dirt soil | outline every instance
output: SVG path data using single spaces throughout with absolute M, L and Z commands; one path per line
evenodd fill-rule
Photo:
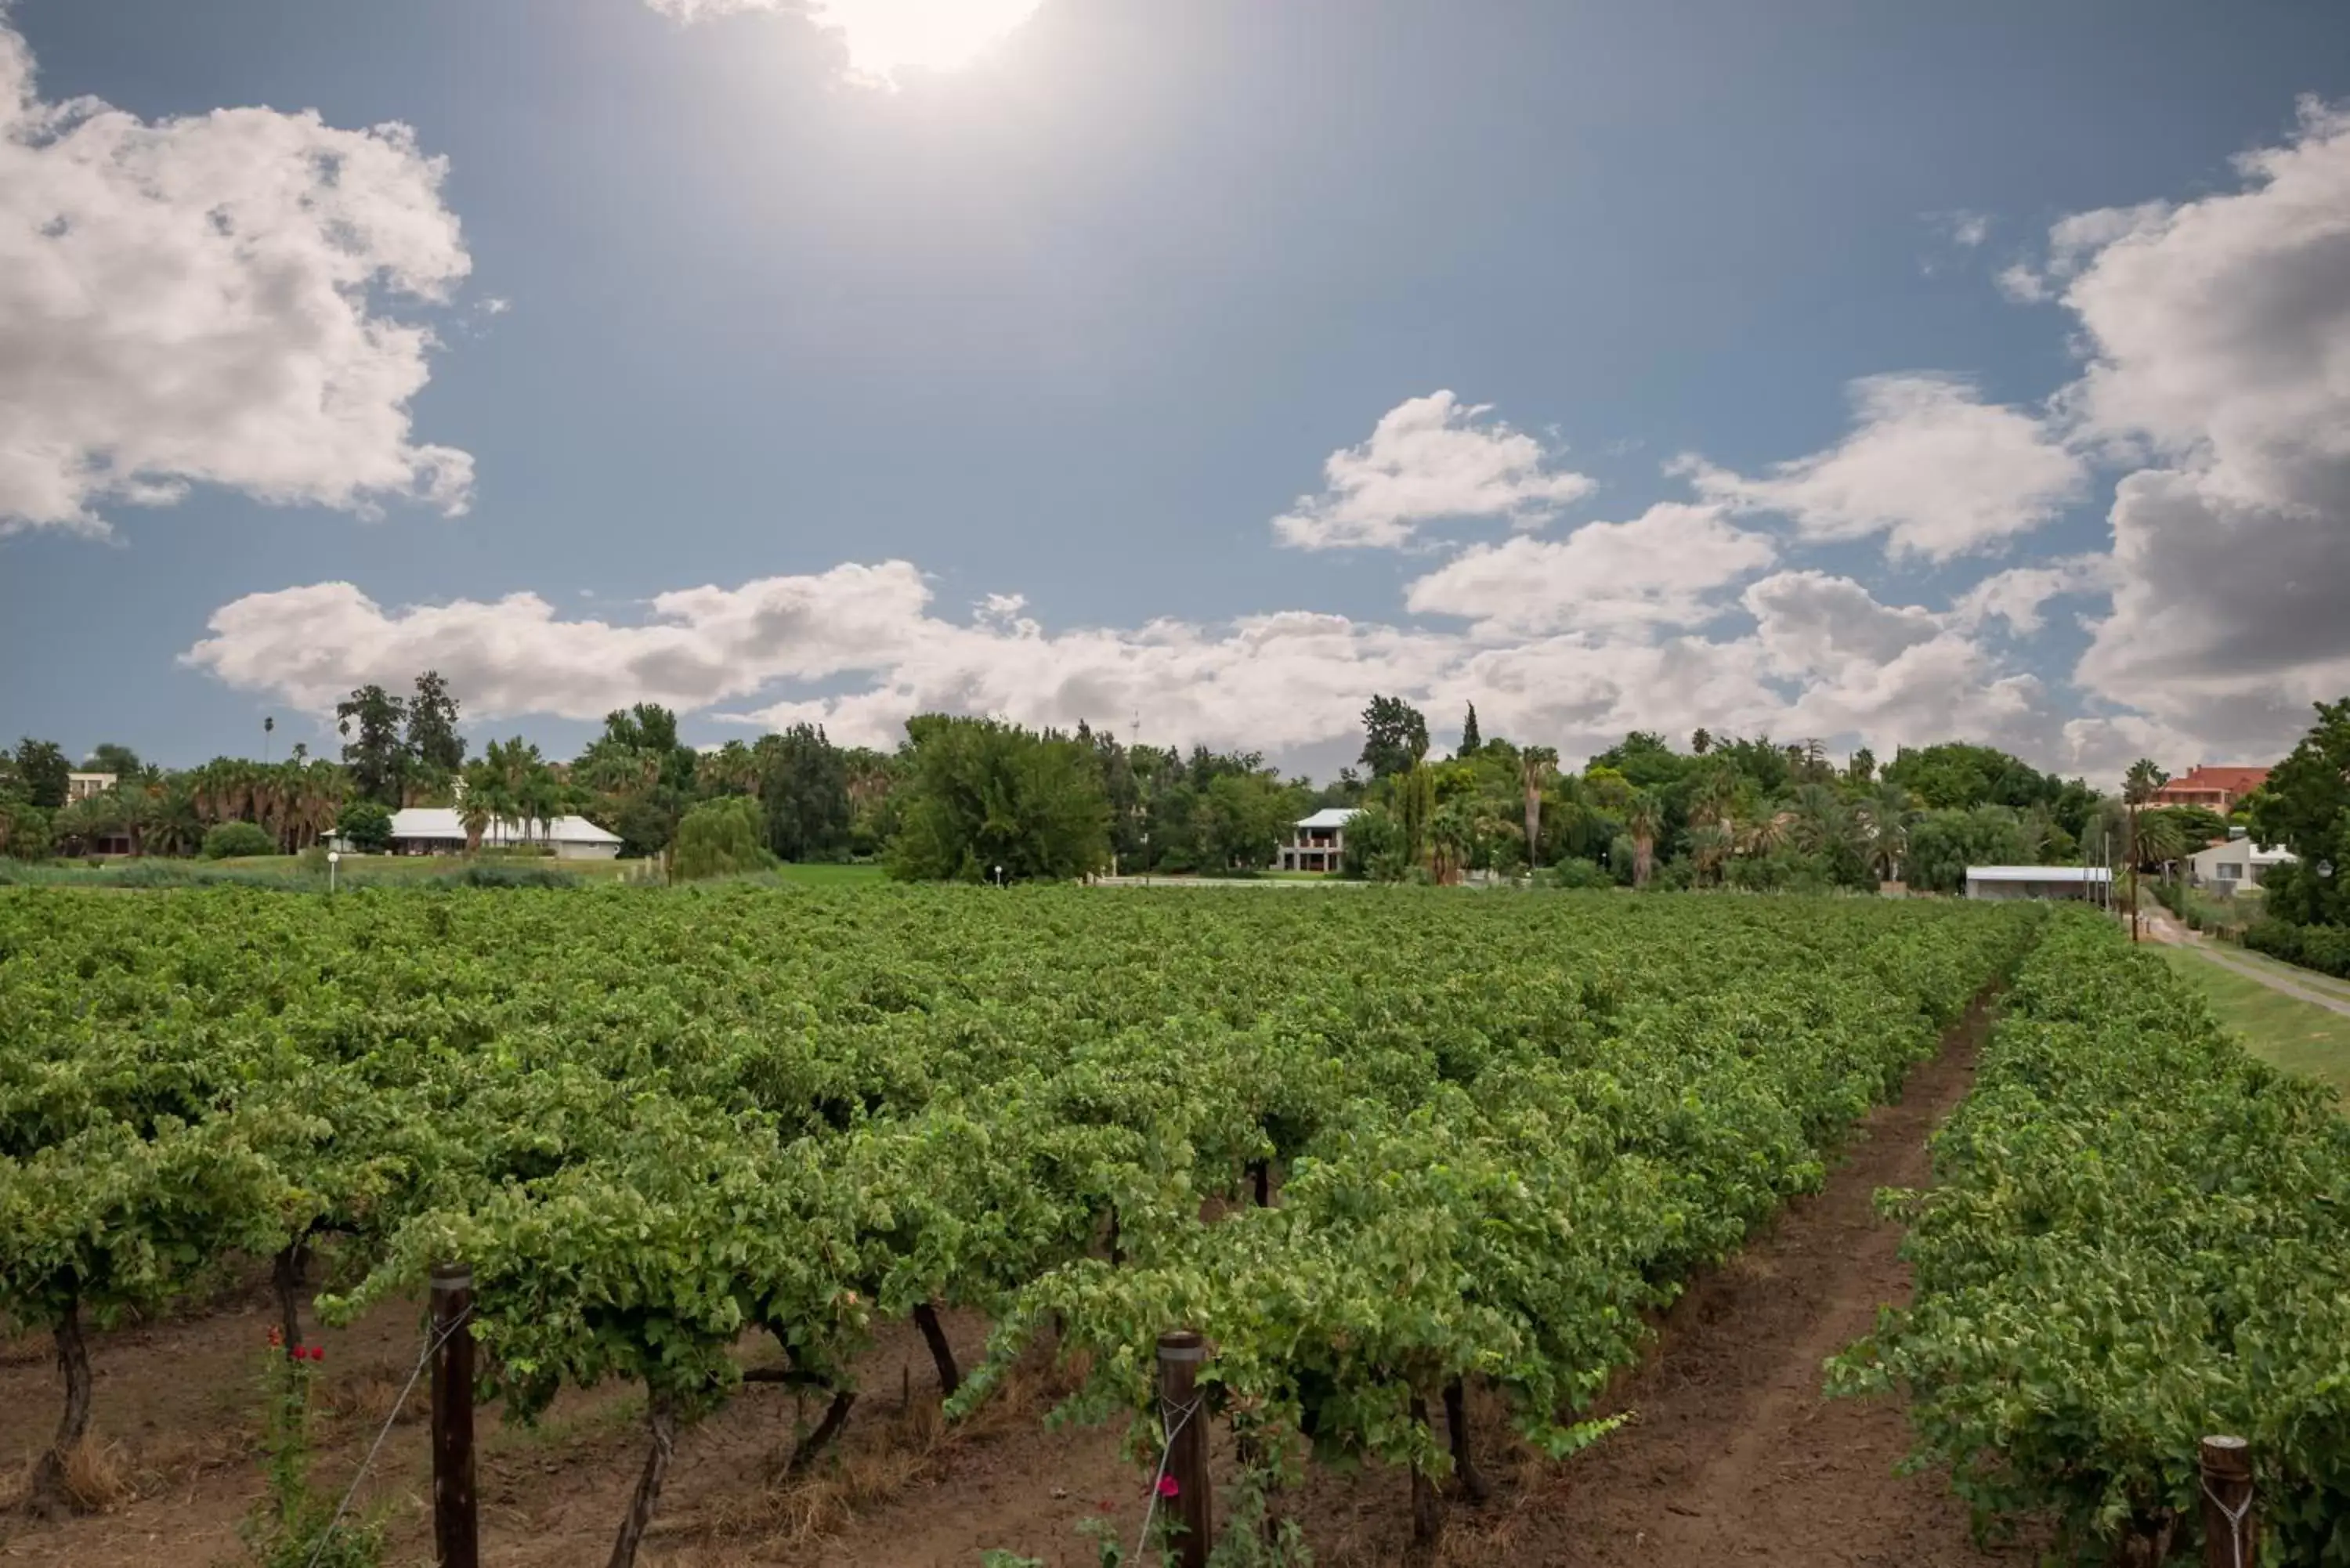
M 1979 1006 L 1935 1059 L 1912 1070 L 1899 1102 L 1876 1109 L 1821 1193 L 1793 1203 L 1771 1232 L 1693 1287 L 1669 1316 L 1658 1350 L 1616 1395 L 1615 1407 L 1634 1413 L 1628 1426 L 1531 1488 L 1497 1532 L 1513 1541 L 1511 1563 L 1581 1565 L 1743 1563 L 1832 1568 L 1952 1568 L 2036 1561 L 2030 1542 L 1988 1552 L 1971 1544 L 1967 1510 L 1951 1496 L 1945 1473 L 1897 1477 L 1893 1469 L 1908 1446 L 1906 1412 L 1900 1401 L 1824 1398 L 1822 1364 L 1872 1329 L 1879 1304 L 1906 1303 L 1910 1286 L 1896 1226 L 1876 1216 L 1875 1189 L 1931 1184 L 1927 1137 L 1968 1092 L 1990 1017 Z
M 1657 1351 L 1610 1396 L 1627 1425 L 1563 1467 L 1499 1443 L 1501 1413 L 1472 1397 L 1471 1418 L 1495 1495 L 1486 1504 L 1451 1503 L 1440 1560 L 1451 1564 L 1574 1565 L 1752 1563 L 1796 1568 L 1942 1568 L 2033 1562 L 2032 1551 L 1978 1552 L 1942 1477 L 1894 1475 L 1908 1438 L 1898 1402 L 1824 1400 L 1822 1363 L 1869 1330 L 1878 1305 L 1906 1297 L 1898 1229 L 1875 1218 L 1873 1191 L 1929 1179 L 1925 1137 L 1967 1091 L 1985 1023 L 1980 1012 L 1910 1077 L 1901 1102 L 1873 1112 L 1820 1194 L 1798 1201 L 1734 1261 L 1697 1282 L 1664 1322 Z M 1119 1455 L 1119 1432 L 1046 1428 L 1041 1419 L 1067 1377 L 1040 1361 L 964 1428 L 941 1432 L 931 1360 L 909 1324 L 887 1331 L 859 1370 L 862 1396 L 837 1456 L 806 1480 L 778 1481 L 778 1464 L 821 1408 L 775 1386 L 749 1386 L 721 1414 L 684 1433 L 642 1562 L 656 1568 L 792 1563 L 837 1568 L 974 1568 L 983 1549 L 1000 1546 L 1067 1568 L 1097 1562 L 1077 1522 L 1098 1515 L 1129 1545 L 1140 1521 L 1142 1479 Z M 195 1314 L 97 1337 L 96 1432 L 119 1497 L 104 1511 L 51 1525 L 0 1511 L 0 1563 L 93 1568 L 192 1568 L 245 1561 L 237 1529 L 261 1492 L 254 1415 L 270 1303 L 258 1280 Z M 642 1461 L 642 1401 L 616 1388 L 564 1397 L 537 1429 L 505 1429 L 484 1411 L 480 1466 L 484 1562 L 498 1568 L 559 1568 L 603 1562 Z M 392 1306 L 344 1331 L 327 1331 L 318 1470 L 322 1485 L 345 1485 L 386 1418 L 398 1417 L 359 1499 L 388 1529 L 392 1563 L 431 1561 L 425 1389 L 398 1400 L 421 1340 L 415 1309 Z M 1353 1475 L 1319 1470 L 1287 1501 L 1326 1568 L 1409 1561 L 1409 1478 L 1374 1466 Z M 0 1492 L 46 1442 L 60 1394 L 45 1341 L 0 1345 Z M 979 1360 L 985 1324 L 946 1314 L 948 1330 L 966 1369 Z

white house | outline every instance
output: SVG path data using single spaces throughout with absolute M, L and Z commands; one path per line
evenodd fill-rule
M 2248 837 L 2232 837 L 2188 857 L 2189 877 L 2192 885 L 2210 888 L 2223 894 L 2231 894 L 2246 886 L 2260 886 L 2270 868 L 2296 859 L 2289 850 L 2260 846 Z
M 1295 824 L 1293 841 L 1280 848 L 1280 868 L 1285 871 L 1331 872 L 1339 869 L 1343 859 L 1345 828 L 1359 813 L 1358 809 L 1333 807 L 1323 809 Z
M 557 859 L 616 859 L 623 840 L 580 817 L 565 816 L 544 822 L 526 825 L 503 819 L 494 820 L 483 834 L 484 847 L 509 847 L 528 842 L 550 844 Z M 451 808 L 408 808 L 391 814 L 390 853 L 409 855 L 457 854 L 466 850 L 467 837 L 460 812 Z
M 1966 897 L 1974 899 L 2018 899 L 2026 898 L 2085 900 L 2095 897 L 2111 879 L 2112 873 L 2106 867 L 2020 866 L 1968 867 L 1966 877 Z

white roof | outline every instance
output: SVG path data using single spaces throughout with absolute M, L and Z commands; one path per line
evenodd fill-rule
M 459 811 L 450 808 L 410 808 L 392 813 L 392 839 L 463 840 L 467 836 Z M 533 839 L 557 843 L 618 845 L 621 839 L 578 816 L 561 816 L 549 823 L 531 825 L 530 836 Z M 494 822 L 484 835 L 484 844 L 502 845 L 520 842 L 524 836 L 521 825 L 502 819 Z
M 2111 880 L 2111 872 L 2106 867 L 2064 867 L 1987 866 L 1968 867 L 1966 876 L 1970 881 L 1998 882 L 2043 882 L 2074 883 L 2106 882 Z
M 2247 838 L 2233 838 L 2199 849 L 2191 857 L 2197 860 L 2230 861 L 2241 858 L 2253 865 L 2265 867 L 2292 862 L 2297 858 L 2292 852 L 2280 846 L 2265 846 L 2255 844 Z
M 1359 808 L 1326 807 L 1297 822 L 1295 826 L 1304 829 L 1331 829 L 1343 828 L 1359 813 Z

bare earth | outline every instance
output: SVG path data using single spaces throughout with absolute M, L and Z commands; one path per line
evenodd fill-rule
M 1980 1015 L 1910 1079 L 1902 1103 L 1875 1111 L 1822 1194 L 1800 1201 L 1731 1263 L 1698 1282 L 1667 1319 L 1657 1352 L 1613 1397 L 1632 1421 L 1565 1467 L 1544 1466 L 1521 1451 L 1483 1452 L 1494 1500 L 1452 1506 L 1440 1555 L 1449 1563 L 1550 1565 L 1751 1563 L 1811 1568 L 1944 1568 L 2033 1561 L 2031 1551 L 1980 1552 L 1939 1476 L 1896 1477 L 1908 1438 L 1898 1403 L 1824 1400 L 1821 1368 L 1908 1289 L 1896 1228 L 1875 1219 L 1874 1189 L 1929 1180 L 1925 1137 L 1966 1092 L 1981 1033 Z M 983 1548 L 1002 1547 L 1073 1568 L 1097 1561 L 1076 1522 L 1101 1515 L 1130 1543 L 1139 1521 L 1141 1479 L 1120 1457 L 1118 1432 L 1045 1428 L 1056 1376 L 1040 1365 L 962 1431 L 939 1433 L 930 1361 L 910 1327 L 890 1330 L 861 1369 L 862 1397 L 837 1459 L 806 1482 L 776 1483 L 774 1469 L 816 1409 L 772 1386 L 749 1387 L 720 1416 L 684 1434 L 643 1563 L 685 1568 L 790 1563 L 839 1568 L 972 1568 Z M 98 1432 L 129 1496 L 104 1512 L 51 1525 L 0 1515 L 0 1562 L 93 1568 L 189 1568 L 243 1560 L 237 1527 L 260 1491 L 253 1410 L 269 1312 L 258 1288 L 188 1318 L 101 1335 L 95 1346 Z M 484 1562 L 504 1568 L 601 1563 L 641 1461 L 640 1401 L 614 1389 L 565 1397 L 537 1431 L 503 1428 L 484 1411 L 482 1469 Z M 321 1336 L 328 1348 L 319 1476 L 341 1486 L 392 1408 L 420 1345 L 416 1313 L 400 1307 Z M 1409 1480 L 1376 1468 L 1354 1476 L 1318 1472 L 1288 1503 L 1331 1568 L 1409 1559 Z M 429 1469 L 421 1386 L 403 1408 L 360 1499 L 388 1521 L 396 1563 L 429 1561 Z M 60 1395 L 45 1341 L 0 1346 L 0 1465 L 26 1465 L 46 1439 Z M 948 1318 L 965 1367 L 976 1362 L 985 1325 Z M 1471 1412 L 1482 1450 L 1499 1449 L 1499 1417 L 1479 1401 Z

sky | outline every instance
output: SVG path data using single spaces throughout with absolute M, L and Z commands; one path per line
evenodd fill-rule
M 811 721 L 845 743 L 893 744 L 911 712 L 943 710 L 1248 750 L 1324 777 L 1353 756 L 1372 693 L 1413 699 L 1446 745 L 1472 701 L 1484 731 L 1584 758 L 1634 727 L 1895 748 L 1964 737 L 2107 784 L 2138 754 L 2170 767 L 2275 759 L 2350 673 L 2350 8 L 2272 0 L 1888 6 L 1856 0 L 1586 6 L 1514 0 L 0 0 L 0 735 L 121 742 L 171 764 L 333 740 L 333 703 L 357 684 L 447 676 L 475 740 L 518 733 L 568 755 L 616 706 L 665 702 L 701 745 Z

